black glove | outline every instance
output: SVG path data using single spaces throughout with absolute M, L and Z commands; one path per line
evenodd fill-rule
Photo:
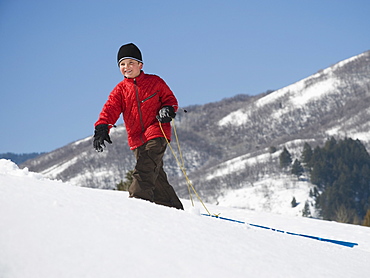
M 103 152 L 103 148 L 105 148 L 106 147 L 104 143 L 104 141 L 106 141 L 110 144 L 112 144 L 109 134 L 108 124 L 100 124 L 95 127 L 95 129 L 93 145 L 96 151 L 99 152 Z
M 159 115 L 156 116 L 159 122 L 160 121 L 162 123 L 166 123 L 171 122 L 172 119 L 175 118 L 176 115 L 174 107 L 170 106 L 165 106 L 159 110 Z

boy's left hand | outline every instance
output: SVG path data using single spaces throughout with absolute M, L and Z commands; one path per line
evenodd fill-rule
M 162 123 L 166 123 L 171 122 L 172 119 L 176 117 L 176 115 L 174 107 L 170 106 L 164 106 L 164 107 L 160 109 L 159 113 L 160 114 L 156 116 L 159 122 L 160 121 Z

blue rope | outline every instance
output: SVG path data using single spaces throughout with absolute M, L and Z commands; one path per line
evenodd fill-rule
M 253 224 L 248 223 L 241 221 L 228 218 L 222 217 L 216 215 L 202 214 L 204 216 L 208 216 L 216 218 L 223 220 L 234 222 L 242 224 L 246 224 L 255 227 L 261 228 L 278 232 L 296 236 L 300 236 L 303 237 L 331 243 L 340 245 L 353 248 L 353 247 L 359 245 L 356 243 L 348 242 L 329 239 L 313 236 L 303 234 L 299 234 L 276 229 L 264 226 Z

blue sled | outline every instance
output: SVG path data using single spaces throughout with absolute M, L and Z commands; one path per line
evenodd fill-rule
M 245 224 L 255 227 L 266 229 L 282 233 L 286 233 L 286 234 L 304 237 L 321 241 L 327 242 L 353 248 L 353 247 L 359 245 L 356 243 L 348 242 L 329 239 L 323 238 L 320 237 L 307 235 L 288 232 L 264 226 L 253 224 L 248 223 L 241 221 L 228 218 L 222 217 L 216 215 L 202 214 L 204 216 L 208 216 L 220 219 L 238 223 Z

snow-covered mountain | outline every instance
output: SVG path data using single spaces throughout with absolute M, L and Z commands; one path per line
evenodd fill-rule
M 185 212 L 136 199 L 129 199 L 126 192 L 76 187 L 71 184 L 48 179 L 41 174 L 19 169 L 15 164 L 7 160 L 0 160 L 0 278 L 42 278 L 87 277 L 91 278 L 110 277 L 179 277 L 223 277 L 308 277 L 354 277 L 363 278 L 368 277 L 368 263 L 370 259 L 370 228 L 333 222 L 217 206 L 206 204 L 211 213 L 220 213 L 222 217 L 234 219 L 248 223 L 244 224 L 199 215 L 206 212 L 197 202 L 193 208 L 188 200 L 184 200 Z M 301 236 L 297 234 L 359 244 L 351 247 Z M 256 225 L 274 228 L 285 233 L 257 227 Z
M 345 60 L 282 89 L 271 91 L 255 96 L 240 95 L 214 103 L 203 105 L 187 107 L 188 113 L 180 111 L 176 117 L 175 124 L 181 146 L 188 175 L 200 195 L 207 201 L 214 204 L 229 205 L 258 210 L 281 212 L 290 207 L 289 213 L 293 215 L 301 215 L 306 200 L 313 207 L 313 203 L 309 196 L 309 191 L 312 185 L 304 180 L 299 180 L 281 171 L 278 165 L 278 158 L 283 147 L 288 148 L 293 159 L 299 158 L 305 141 L 314 147 L 321 144 L 329 137 L 360 139 L 370 152 L 370 50 L 357 56 Z M 113 143 L 102 153 L 96 153 L 91 146 L 92 137 L 80 140 L 21 165 L 50 178 L 59 179 L 79 186 L 98 188 L 115 188 L 117 183 L 124 179 L 126 172 L 132 169 L 135 160 L 127 145 L 125 130 L 123 125 L 112 131 Z M 188 191 L 185 180 L 170 151 L 166 151 L 165 166 L 171 182 L 182 197 L 188 197 Z M 294 196 L 299 204 L 296 208 L 291 208 L 291 201 Z

